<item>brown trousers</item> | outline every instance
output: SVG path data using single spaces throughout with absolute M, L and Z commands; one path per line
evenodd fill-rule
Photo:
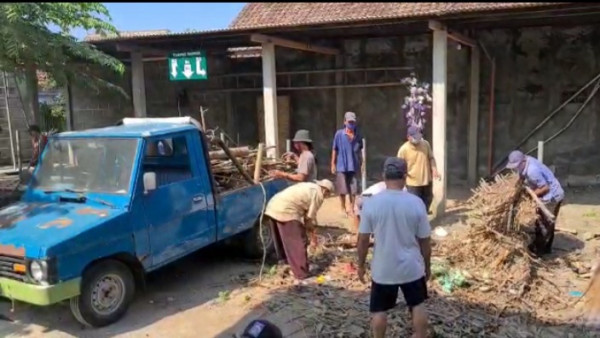
M 297 221 L 279 222 L 275 220 L 271 223 L 271 227 L 276 251 L 279 259 L 287 260 L 294 275 L 298 279 L 304 279 L 308 277 L 309 269 L 307 253 L 307 238 L 306 231 L 301 222 Z

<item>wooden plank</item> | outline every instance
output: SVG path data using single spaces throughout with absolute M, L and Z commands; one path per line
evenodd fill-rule
M 340 54 L 339 50 L 334 48 L 327 47 L 315 46 L 309 44 L 276 37 L 269 36 L 261 34 L 251 34 L 251 41 L 256 42 L 263 44 L 263 51 L 264 49 L 264 44 L 271 44 L 283 47 L 300 50 L 311 52 L 319 53 L 329 55 L 336 55 Z

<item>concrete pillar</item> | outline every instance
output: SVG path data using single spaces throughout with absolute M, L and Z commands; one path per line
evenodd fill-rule
M 433 29 L 433 87 L 432 142 L 432 147 L 438 170 L 443 178 L 439 181 L 434 179 L 433 186 L 433 192 L 434 198 L 432 206 L 435 217 L 440 216 L 445 212 L 447 181 L 447 171 L 446 162 L 447 154 L 446 131 L 447 118 L 446 117 L 446 107 L 447 95 L 446 91 L 447 73 L 447 31 L 444 29 Z
M 264 109 L 265 137 L 265 141 L 267 149 L 267 157 L 275 158 L 279 156 L 278 135 L 277 99 L 276 76 L 276 70 L 275 47 L 274 43 L 263 43 L 262 48 L 263 89 Z
M 344 88 L 341 87 L 336 87 L 336 123 L 335 125 L 337 130 L 338 125 L 342 122 L 344 114 Z M 336 55 L 335 64 L 337 69 L 343 69 L 344 65 L 343 55 Z M 336 81 L 336 85 L 341 86 L 343 83 L 344 73 L 340 71 L 335 73 Z
M 471 186 L 477 185 L 478 173 L 477 169 L 478 165 L 478 136 L 479 114 L 479 96 L 480 74 L 480 55 L 479 48 L 476 46 L 471 48 L 470 87 L 470 100 L 468 138 L 468 181 Z
M 147 117 L 145 88 L 144 69 L 142 54 L 141 52 L 132 52 L 131 55 L 132 79 L 132 90 L 134 113 L 134 117 Z

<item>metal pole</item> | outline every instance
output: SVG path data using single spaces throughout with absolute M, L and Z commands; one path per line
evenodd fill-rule
M 537 157 L 539 161 L 543 163 L 544 149 L 544 141 L 538 141 L 538 148 Z
M 17 159 L 19 175 L 21 173 L 22 169 L 22 162 L 21 157 L 22 159 L 21 150 L 20 131 L 18 130 L 15 131 L 16 145 Z
M 222 131 L 220 134 L 220 137 L 221 141 L 225 143 L 226 139 L 225 140 L 225 135 Z
M 367 169 L 366 171 L 367 165 L 367 152 L 366 148 L 367 144 L 366 138 L 363 138 L 362 143 L 363 141 L 362 154 L 362 159 L 364 167 L 364 170 L 362 170 L 362 175 L 361 179 L 362 183 L 361 185 L 362 189 L 364 192 L 367 188 Z
M 290 152 L 291 150 L 291 141 L 290 139 L 286 139 L 286 152 Z

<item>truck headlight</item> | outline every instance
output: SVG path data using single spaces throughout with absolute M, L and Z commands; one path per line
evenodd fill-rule
M 48 277 L 48 272 L 47 265 L 46 261 L 42 261 L 34 260 L 30 263 L 29 271 L 32 278 L 37 282 L 46 282 Z

